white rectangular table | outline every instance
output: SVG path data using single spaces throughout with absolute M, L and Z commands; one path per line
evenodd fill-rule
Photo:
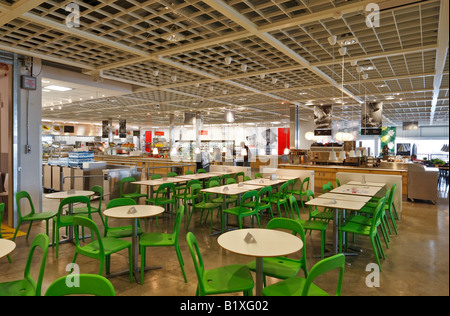
M 330 191 L 332 193 L 346 194 L 353 195 L 357 195 L 368 196 L 372 197 L 376 195 L 382 188 L 383 187 L 375 186 L 368 186 L 352 185 L 346 184 L 338 187 Z
M 350 181 L 345 185 L 349 185 L 366 186 L 383 187 L 387 184 L 386 183 L 374 182 L 368 182 L 364 183 L 360 181 Z
M 235 183 L 237 184 L 233 184 L 227 185 L 214 187 L 210 188 L 202 189 L 201 192 L 211 193 L 218 194 L 222 195 L 222 210 L 226 209 L 226 200 L 227 196 L 238 195 L 239 195 L 239 199 L 241 194 L 254 190 L 258 190 L 262 188 L 259 186 L 239 184 Z M 222 232 L 221 228 L 219 232 Z
M 345 194 L 333 193 L 326 193 L 321 195 L 320 194 L 319 198 L 330 199 L 342 200 L 347 201 L 351 201 L 362 202 L 366 203 L 370 201 L 371 197 L 370 196 L 354 195 Z
M 176 177 L 169 177 L 167 178 L 163 178 L 151 180 L 144 180 L 132 182 L 132 184 L 143 185 L 147 186 L 148 188 L 147 193 L 149 197 L 149 198 L 153 198 L 154 189 L 152 188 L 155 186 L 159 186 L 166 183 L 178 183 L 187 182 L 188 180 L 182 178 Z
M 319 197 L 306 202 L 304 203 L 307 205 L 321 207 L 325 207 L 333 210 L 334 214 L 333 223 L 333 251 L 331 255 L 337 254 L 339 250 L 338 248 L 339 242 L 338 238 L 339 232 L 339 218 L 338 214 L 339 210 L 346 210 L 359 211 L 367 202 L 353 201 L 349 200 L 335 199 L 336 203 L 331 199 L 323 198 Z M 345 216 L 344 211 L 341 217 L 342 221 Z M 349 253 L 346 255 L 354 255 L 357 253 Z
M 252 180 L 244 181 L 243 184 L 246 185 L 251 185 L 263 187 L 266 186 L 275 186 L 281 184 L 282 184 L 288 181 L 288 179 L 280 179 L 274 180 L 268 179 L 261 178 Z

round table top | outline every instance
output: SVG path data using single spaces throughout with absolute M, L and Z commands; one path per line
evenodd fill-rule
M 0 239 L 0 258 L 1 258 L 11 253 L 16 247 L 16 243 L 10 240 L 4 239 Z
M 231 252 L 243 255 L 255 257 L 274 257 L 288 255 L 298 251 L 302 249 L 303 243 L 301 239 L 289 233 L 272 229 L 262 229 L 257 228 L 253 229 L 240 229 L 227 232 L 219 236 L 218 242 L 221 247 Z M 256 242 L 252 242 L 251 237 L 246 235 L 250 233 Z
M 46 198 L 53 199 L 63 199 L 74 196 L 91 196 L 95 194 L 95 192 L 93 191 L 75 190 L 74 193 L 69 193 L 69 191 L 64 191 L 52 193 L 45 195 Z
M 120 206 L 107 209 L 103 212 L 104 215 L 109 217 L 123 219 L 127 219 L 142 218 L 154 216 L 162 214 L 164 212 L 164 208 L 159 206 L 149 205 L 128 205 L 126 206 Z M 136 209 L 137 213 L 129 213 L 129 211 L 133 207 Z

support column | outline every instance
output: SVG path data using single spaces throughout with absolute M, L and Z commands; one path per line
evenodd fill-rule
M 299 110 L 300 110 L 298 105 L 295 105 L 290 107 L 290 139 L 291 149 L 299 149 L 300 147 L 300 127 L 299 122 L 300 124 L 299 115 Z

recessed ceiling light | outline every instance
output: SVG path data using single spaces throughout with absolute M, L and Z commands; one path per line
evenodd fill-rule
M 60 86 L 55 85 L 52 85 L 44 87 L 45 89 L 49 89 L 49 90 L 65 92 L 65 91 L 69 91 L 73 90 L 72 88 Z

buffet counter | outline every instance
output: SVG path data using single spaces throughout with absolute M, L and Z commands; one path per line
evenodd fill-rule
M 309 170 L 314 171 L 314 188 L 316 192 L 322 192 L 322 186 L 330 181 L 335 187 L 336 183 L 337 173 L 340 172 L 348 172 L 355 173 L 374 174 L 398 175 L 402 176 L 402 193 L 406 196 L 408 185 L 407 187 L 408 172 L 407 168 L 398 170 L 394 169 L 378 168 L 356 167 L 349 166 L 331 165 L 313 165 L 279 164 L 277 168 L 284 169 L 305 170 Z

